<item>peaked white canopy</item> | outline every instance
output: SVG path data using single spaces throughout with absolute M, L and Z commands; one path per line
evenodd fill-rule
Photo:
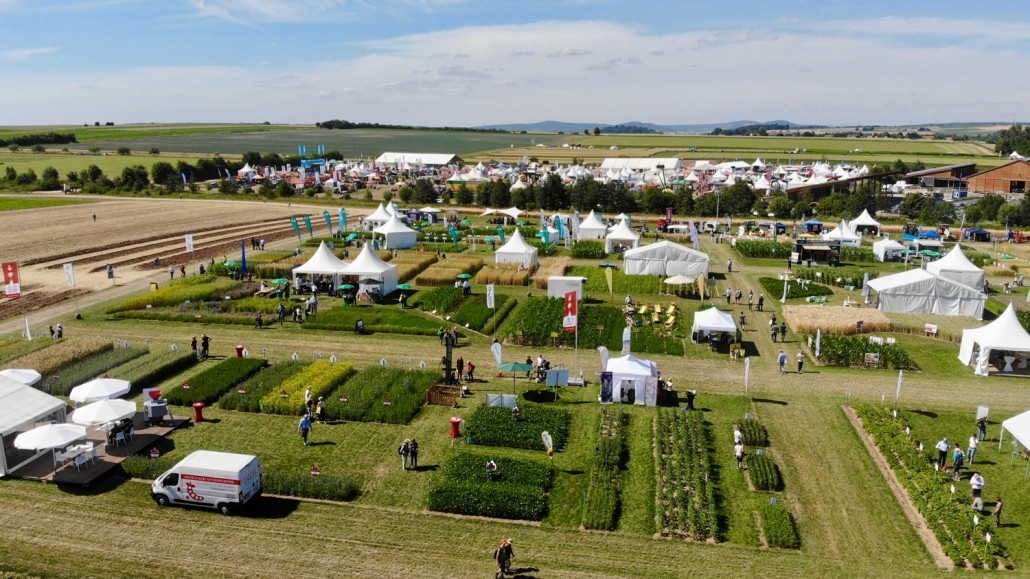
M 382 203 L 380 203 L 376 210 L 370 215 L 364 218 L 363 223 L 365 230 L 370 231 L 383 225 L 390 220 L 393 215 L 391 212 L 386 209 Z
M 614 245 L 618 243 L 627 245 L 631 248 L 635 248 L 639 246 L 639 235 L 632 231 L 625 220 L 621 220 L 605 237 L 606 253 L 612 253 Z
M 657 275 L 664 276 L 684 275 L 693 279 L 700 275 L 708 276 L 710 264 L 710 257 L 703 253 L 670 241 L 661 241 L 656 243 L 627 250 L 624 255 L 624 272 L 629 275 Z
M 878 260 L 885 261 L 901 255 L 901 251 L 905 249 L 904 245 L 888 238 L 885 238 L 873 243 L 873 251 Z
M 846 222 L 842 220 L 836 229 L 822 234 L 822 238 L 828 240 L 837 240 L 841 241 L 842 245 L 857 247 L 861 246 L 861 236 L 856 233 Z
M 913 270 L 870 280 L 867 285 L 877 292 L 877 308 L 884 311 L 964 316 L 982 319 L 986 296 L 978 290 L 920 269 Z
M 927 264 L 926 270 L 930 272 L 974 288 L 983 288 L 985 277 L 985 272 L 970 261 L 961 250 L 960 245 L 956 244 L 947 254 L 938 260 Z
M 881 224 L 870 215 L 867 209 L 864 209 L 860 216 L 850 222 L 851 227 L 856 233 L 860 233 L 864 230 L 870 230 L 874 232 L 874 235 L 879 235 L 881 228 Z
M 593 210 L 591 210 L 590 214 L 580 223 L 577 232 L 577 241 L 582 240 L 599 240 L 604 238 L 607 232 L 607 227 L 602 223 Z
M 402 222 L 397 215 L 393 215 L 390 220 L 383 225 L 374 229 L 373 232 L 385 236 L 385 249 L 403 249 L 415 246 L 417 243 L 417 231 L 409 227 Z
M 978 345 L 979 351 L 975 372 L 978 375 L 987 375 L 987 368 L 991 350 L 1001 350 L 1019 352 L 1030 352 L 1030 334 L 1023 327 L 1015 313 L 1014 305 L 1010 303 L 1006 309 L 996 320 L 980 328 L 964 329 L 958 359 L 968 365 L 974 362 L 974 350 Z
M 621 357 L 608 359 L 605 370 L 612 373 L 613 396 L 614 400 L 622 400 L 622 389 L 631 389 L 634 393 L 634 403 L 640 405 L 655 406 L 656 392 L 658 370 L 655 362 L 638 358 L 632 355 L 627 355 Z M 647 386 L 648 381 L 653 381 L 655 388 L 654 396 L 648 395 Z
M 514 233 L 503 246 L 497 249 L 495 253 L 495 263 L 520 263 L 526 267 L 530 267 L 538 265 L 538 249 L 529 244 L 524 238 L 517 227 Z
M 1021 444 L 1026 448 L 1030 448 L 1030 410 L 1029 410 L 1003 421 L 1001 434 L 999 440 L 999 449 L 1006 430 Z
M 337 258 L 323 240 L 313 256 L 302 265 L 292 269 L 293 287 L 298 287 L 297 279 L 299 275 L 328 275 L 333 276 L 334 283 L 338 282 L 338 275 L 346 268 L 347 263 Z
M 7 377 L 29 386 L 36 384 L 42 377 L 38 371 L 31 369 L 6 369 L 4 370 L 0 370 L 0 374 Z
M 370 244 L 366 243 L 357 257 L 339 273 L 343 276 L 355 276 L 359 284 L 359 291 L 371 291 L 374 287 L 381 291 L 381 295 L 387 295 L 395 291 L 398 281 L 398 266 L 389 264 L 381 259 L 371 248 Z M 367 279 L 374 280 L 379 283 L 360 283 Z
M 712 307 L 707 309 L 699 311 L 694 314 L 694 319 L 692 329 L 692 334 L 696 334 L 699 337 L 704 334 L 712 332 L 736 332 L 736 326 L 731 314 L 722 311 L 715 307 Z

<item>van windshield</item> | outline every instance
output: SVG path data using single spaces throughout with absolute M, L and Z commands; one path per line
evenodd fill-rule
M 165 478 L 163 482 L 163 486 L 177 486 L 179 481 L 179 473 L 169 473 Z

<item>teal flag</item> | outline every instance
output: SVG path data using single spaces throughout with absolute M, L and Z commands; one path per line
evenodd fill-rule
M 502 244 L 506 243 L 505 242 L 505 235 L 502 226 L 498 225 L 497 228 L 497 232 Z
M 309 238 L 313 238 L 313 229 L 309 214 L 308 216 L 306 213 L 303 217 L 306 227 L 309 233 Z
M 459 237 L 459 233 L 456 229 L 452 228 L 451 228 L 450 232 L 454 245 L 458 244 Z
M 323 211 L 323 216 L 327 224 L 327 227 L 329 231 L 330 235 L 332 235 L 332 221 L 329 213 L 327 210 Z
M 300 230 L 299 225 L 295 216 L 291 216 L 290 220 L 293 227 L 296 235 L 297 235 L 299 240 L 302 241 L 301 233 Z
M 345 208 L 340 208 L 338 217 L 339 223 L 339 231 L 342 232 L 346 229 L 347 218 L 347 214 Z

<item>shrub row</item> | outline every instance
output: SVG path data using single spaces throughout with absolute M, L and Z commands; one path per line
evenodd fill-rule
M 638 275 L 626 275 L 621 269 L 614 269 L 613 274 L 613 292 L 620 294 L 658 294 L 663 277 L 658 276 Z M 568 271 L 567 276 L 577 276 L 586 278 L 584 285 L 584 291 L 595 293 L 607 294 L 609 290 L 605 276 L 605 268 L 593 266 L 571 266 Z
M 183 405 L 190 405 L 196 402 L 213 403 L 226 391 L 256 372 L 266 364 L 266 360 L 253 358 L 228 358 L 193 376 L 188 380 L 189 388 L 184 384 L 163 393 L 163 397 L 167 399 L 170 404 Z
M 897 370 L 901 369 L 910 370 L 917 369 L 915 362 L 903 347 L 896 344 L 879 344 L 871 342 L 868 336 L 860 335 L 849 335 L 823 334 L 820 341 L 820 354 L 819 359 L 822 363 L 833 366 L 861 366 L 865 364 L 865 353 L 879 353 L 877 368 Z
M 605 248 L 605 243 L 602 241 L 584 240 L 576 243 L 572 246 L 571 253 L 571 257 L 582 259 L 605 259 L 606 255 Z
M 748 456 L 747 461 L 748 474 L 752 483 L 757 490 L 764 491 L 780 491 L 783 487 L 783 483 L 780 471 L 775 463 L 768 455 L 764 454 L 753 454 Z
M 541 520 L 546 512 L 546 494 L 551 485 L 551 471 L 550 466 L 532 461 L 465 453 L 454 458 L 429 493 L 429 508 L 434 511 L 508 519 Z M 493 476 L 486 473 L 485 466 L 490 459 L 498 466 Z
M 800 549 L 800 540 L 793 517 L 783 505 L 763 504 L 759 508 L 763 533 L 768 543 L 771 547 L 790 549 Z
M 789 287 L 787 295 L 788 299 L 803 298 L 810 296 L 816 296 L 833 295 L 833 290 L 824 285 L 809 282 L 803 285 L 797 282 L 789 283 Z M 766 294 L 771 299 L 780 299 L 783 294 L 784 281 L 779 279 L 768 277 L 763 277 L 758 280 L 764 289 Z
M 196 354 L 188 349 L 180 349 L 175 351 L 169 350 L 153 352 L 112 369 L 109 373 L 111 377 L 127 380 L 131 383 L 130 394 L 140 393 L 143 389 L 153 387 L 170 377 L 186 370 L 198 362 Z
M 933 468 L 931 461 L 936 452 L 930 444 L 926 455 L 920 454 L 916 442 L 906 433 L 903 421 L 895 420 L 887 408 L 864 404 L 854 407 L 865 429 L 869 433 L 941 544 L 945 554 L 961 567 L 968 563 L 973 566 L 995 568 L 1001 562 L 1007 566 L 1012 566 L 997 530 L 986 524 L 974 526 L 972 518 L 975 513 L 970 509 L 966 494 L 953 495 L 949 490 L 953 481 L 948 475 Z M 993 535 L 992 542 L 987 543 L 985 535 L 988 531 Z
M 793 244 L 779 242 L 738 239 L 735 245 L 735 249 L 741 256 L 759 258 L 778 258 L 784 260 L 793 252 L 794 248 Z
M 122 311 L 111 314 L 111 319 L 130 319 L 179 322 L 195 324 L 255 325 L 254 317 L 226 314 L 191 314 L 165 310 L 145 309 L 144 310 Z
M 278 390 L 274 389 L 263 396 L 260 400 L 261 411 L 267 413 L 294 415 L 305 412 L 305 392 L 307 388 L 311 388 L 313 399 L 317 400 L 318 396 L 327 396 L 356 371 L 352 363 L 333 363 L 328 360 L 320 359 L 282 382 Z M 287 393 L 285 397 L 281 396 L 283 392 Z
M 266 367 L 239 385 L 245 388 L 245 394 L 241 396 L 236 390 L 227 391 L 218 402 L 219 408 L 249 412 L 261 412 L 260 402 L 262 398 L 270 392 L 280 392 L 282 384 L 307 367 L 308 363 L 296 362 L 289 360 Z
M 795 267 L 793 271 L 796 278 L 814 281 L 838 287 L 853 286 L 857 288 L 861 287 L 865 273 L 869 274 L 870 280 L 878 277 L 878 272 L 856 267 L 815 267 L 811 268 L 805 267 Z
M 625 433 L 624 422 L 626 418 L 620 407 L 602 407 L 598 440 L 595 450 L 588 488 L 585 497 L 582 525 L 588 529 L 614 530 L 619 504 L 619 495 L 621 488 L 621 476 L 622 460 L 625 449 Z
M 116 347 L 105 351 L 90 355 L 63 367 L 59 372 L 59 376 L 50 380 L 51 394 L 66 396 L 73 387 L 102 376 L 111 369 L 147 354 L 148 350 L 144 348 L 132 348 Z
M 682 412 L 676 409 L 658 409 L 653 422 L 654 433 L 656 525 L 660 533 L 665 536 L 687 537 L 697 541 L 703 541 L 714 537 L 717 530 L 717 517 L 715 495 L 715 485 L 711 477 L 710 443 L 708 433 L 703 421 L 703 414 L 699 412 Z
M 356 375 L 335 391 L 331 397 L 327 399 L 327 414 L 329 418 L 371 422 L 378 422 L 396 424 L 406 424 L 412 419 L 421 407 L 427 391 L 438 378 L 438 373 L 415 370 L 404 370 L 396 368 L 386 368 L 377 366 L 366 369 Z M 341 402 L 340 394 L 346 394 L 348 398 L 347 402 Z M 384 399 L 390 399 L 390 405 L 385 404 Z
M 485 292 L 470 297 L 464 301 L 454 314 L 452 321 L 461 326 L 465 326 L 478 331 L 483 329 L 492 316 L 503 311 L 505 316 L 510 309 L 506 308 L 506 304 L 515 300 L 504 294 L 495 294 L 495 309 L 487 308 Z
M 112 350 L 114 346 L 112 341 L 97 337 L 81 337 L 79 338 L 66 338 L 47 348 L 35 351 L 18 359 L 14 365 L 7 363 L 7 367 L 33 368 L 44 377 L 50 376 L 81 359 L 106 351 Z
M 745 446 L 750 448 L 755 447 L 769 447 L 768 431 L 757 419 L 749 418 L 741 420 L 738 424 L 740 426 L 743 436 L 743 441 Z
M 466 420 L 466 436 L 471 438 L 472 444 L 541 450 L 545 448 L 540 434 L 545 430 L 551 434 L 554 448 L 557 452 L 565 448 L 569 432 L 570 413 L 565 410 L 549 408 L 535 404 L 523 402 L 519 419 L 515 421 L 509 408 L 481 406 Z
M 500 325 L 508 316 L 511 312 L 518 304 L 516 299 L 505 296 L 496 295 L 496 312 L 482 327 L 480 331 L 487 335 L 491 335 L 495 333 Z

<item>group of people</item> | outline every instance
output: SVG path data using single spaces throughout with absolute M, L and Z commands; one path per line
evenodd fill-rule
M 192 337 L 191 342 L 191 349 L 201 362 L 209 357 L 209 349 L 211 338 L 204 334 L 200 341 L 199 352 L 198 349 L 198 341 L 196 336 Z
M 969 437 L 968 444 L 964 453 L 960 444 L 952 444 L 947 437 L 943 437 L 934 447 L 938 452 L 936 465 L 941 471 L 949 474 L 955 481 L 960 481 L 962 468 L 967 464 L 973 466 L 979 443 L 986 439 L 986 428 L 988 420 L 985 416 L 977 419 L 975 423 L 977 429 L 975 433 Z M 984 508 L 982 496 L 982 491 L 986 484 L 984 477 L 978 472 L 973 472 L 969 479 L 972 495 L 972 508 L 977 511 L 982 512 Z M 991 513 L 995 518 L 996 525 L 1000 527 L 1003 504 L 1001 496 L 996 496 L 994 506 Z
M 471 284 L 469 279 L 457 279 L 454 287 L 462 290 L 463 295 L 467 296 L 471 295 Z
M 50 337 L 58 339 L 63 338 L 63 324 L 57 324 L 56 328 L 52 325 L 49 327 Z
M 265 250 L 265 239 L 259 239 L 252 237 L 250 241 L 252 249 L 256 249 Z
M 727 305 L 740 305 L 744 296 L 742 288 L 733 289 L 728 287 L 725 292 L 725 296 Z M 749 311 L 754 311 L 757 305 L 757 311 L 763 311 L 764 305 L 764 294 L 759 294 L 756 302 L 753 290 L 749 289 L 747 293 L 747 303 Z
M 787 373 L 786 365 L 788 361 L 788 357 L 784 350 L 780 350 L 777 359 L 780 373 Z M 797 373 L 801 375 L 805 358 L 803 351 L 799 351 L 796 356 L 797 366 Z
M 775 313 L 770 320 L 770 328 L 772 341 L 777 342 L 778 335 L 781 342 L 785 341 L 787 330 L 786 323 L 781 321 L 777 326 Z
M 418 470 L 418 457 L 419 445 L 416 439 L 412 438 L 413 439 L 407 439 L 402 443 L 398 449 L 398 453 L 401 457 L 402 463 L 402 470 L 406 470 L 410 469 L 414 470 Z

